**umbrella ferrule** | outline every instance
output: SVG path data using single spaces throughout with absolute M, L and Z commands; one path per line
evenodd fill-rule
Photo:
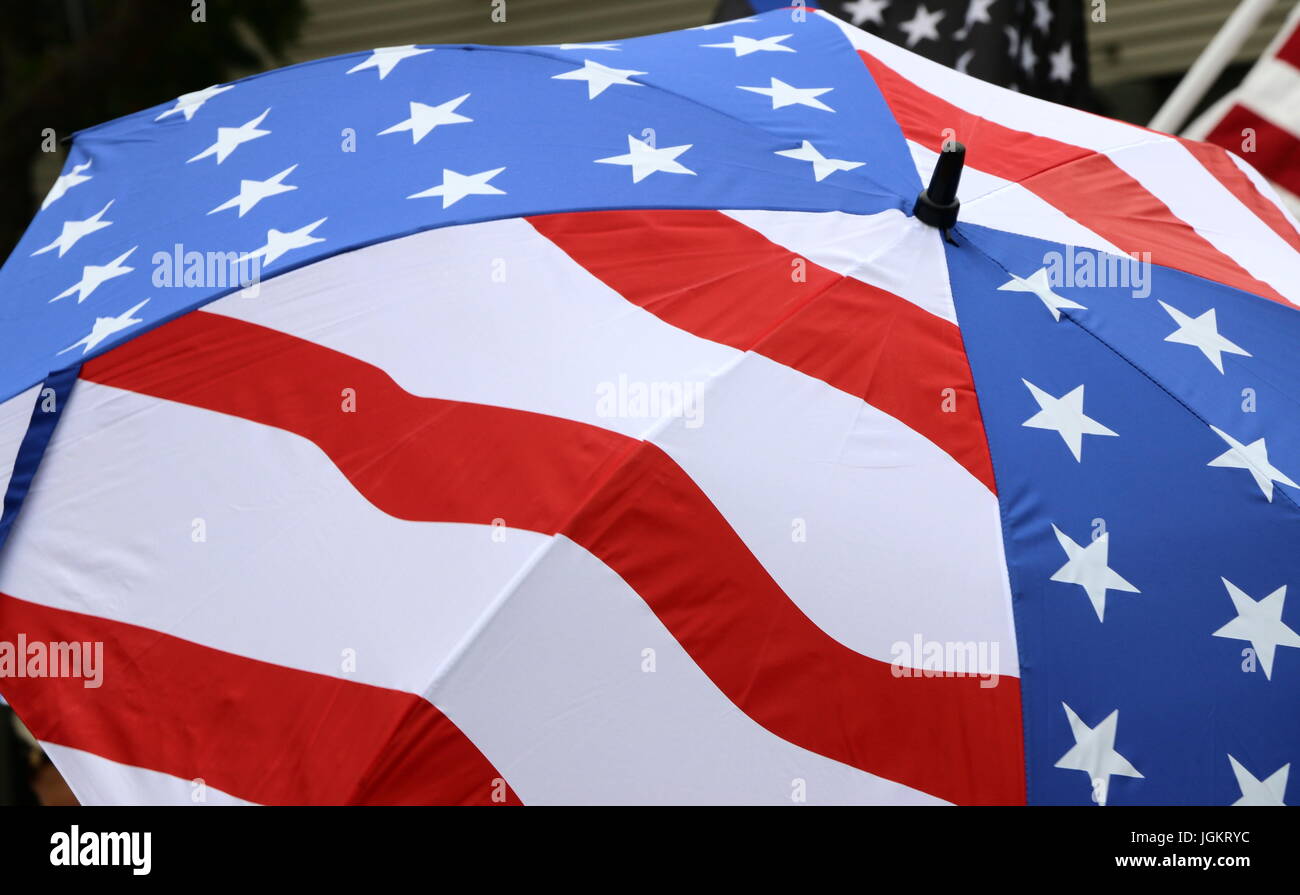
M 946 231 L 956 224 L 960 203 L 956 197 L 961 174 L 964 165 L 965 149 L 964 145 L 954 140 L 948 140 L 939 156 L 928 187 L 918 195 L 912 214 L 924 223 Z

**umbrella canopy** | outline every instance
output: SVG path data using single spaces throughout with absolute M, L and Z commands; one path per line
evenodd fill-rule
M 85 802 L 340 802 L 1281 803 L 1300 742 L 1300 604 L 1286 589 L 1299 581 L 1300 369 L 1300 236 L 1258 174 L 1227 153 L 1020 96 L 939 67 L 821 14 L 795 8 L 701 29 L 593 45 L 396 47 L 301 65 L 208 89 L 77 135 L 63 176 L 0 274 L 0 463 L 13 459 L 0 538 L 0 689 Z M 912 213 L 943 147 L 953 138 L 967 146 L 957 224 L 944 233 Z

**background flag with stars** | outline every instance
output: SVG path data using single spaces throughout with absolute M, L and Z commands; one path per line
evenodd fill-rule
M 1083 2 L 1076 0 L 862 0 L 815 0 L 807 4 L 838 16 L 860 28 L 935 61 L 992 83 L 1055 102 L 1091 110 L 1096 107 L 1090 86 Z M 786 0 L 720 0 L 713 20 L 721 22 L 792 5 Z

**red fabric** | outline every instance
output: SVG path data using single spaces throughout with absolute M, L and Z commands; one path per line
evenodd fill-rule
M 971 373 L 958 326 L 896 295 L 813 264 L 716 210 L 591 212 L 530 217 L 536 229 L 626 299 L 682 330 L 742 350 L 751 350 L 858 397 L 930 439 L 994 492 L 993 471 Z M 944 412 L 944 389 L 953 388 L 952 412 Z M 795 262 L 802 262 L 805 282 L 792 280 Z
M 88 689 L 80 677 L 4 678 L 4 695 L 37 739 L 87 751 L 114 761 L 167 773 L 187 781 L 201 778 L 206 785 L 247 800 L 267 804 L 520 804 L 493 766 L 444 714 L 416 695 L 276 665 L 217 650 L 142 627 L 44 606 L 0 593 L 0 639 L 51 642 L 91 641 L 104 643 L 102 687 Z M 505 802 L 493 802 L 493 792 L 504 794 Z
M 756 722 L 797 745 L 951 801 L 966 803 L 1023 803 L 1024 771 L 1018 679 L 1006 676 L 989 689 L 972 677 L 895 678 L 889 664 L 854 652 L 827 635 L 796 607 L 696 484 L 660 448 L 588 425 L 520 411 L 410 396 L 377 368 L 342 353 L 257 325 L 197 310 L 87 363 L 81 374 L 92 381 L 237 416 L 300 434 L 318 444 L 357 488 L 379 509 L 400 508 L 404 519 L 486 521 L 499 515 L 511 526 L 564 534 L 593 553 L 631 585 L 722 692 Z M 356 388 L 358 414 L 341 413 L 338 395 L 341 384 Z
M 1080 147 L 1006 127 L 967 112 L 918 87 L 863 50 L 859 52 L 908 139 L 938 151 L 949 128 L 966 147 L 969 166 L 1018 183 L 1127 254 L 1150 252 L 1152 262 L 1219 282 L 1291 306 L 1277 291 L 1255 278 L 1170 211 L 1168 207 L 1105 155 Z
M 1278 51 L 1277 58 L 1295 67 L 1300 68 L 1300 27 L 1296 27 L 1284 42 Z
M 1296 250 L 1300 252 L 1300 234 L 1274 202 L 1262 194 L 1246 174 L 1232 161 L 1223 145 L 1214 145 L 1220 141 L 1207 142 L 1179 139 L 1185 148 L 1236 198 Z M 1240 138 L 1236 146 L 1240 150 Z
M 1294 194 L 1300 195 L 1300 138 L 1242 105 L 1234 105 L 1207 137 L 1207 141 L 1237 150 L 1242 146 L 1243 130 L 1253 128 L 1255 151 L 1247 157 L 1252 165 L 1270 180 Z

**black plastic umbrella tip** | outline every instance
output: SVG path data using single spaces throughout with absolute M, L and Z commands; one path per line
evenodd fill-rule
M 960 203 L 956 197 L 965 158 L 965 146 L 959 142 L 951 140 L 944 144 L 943 150 L 939 155 L 929 186 L 918 195 L 912 214 L 924 223 L 947 231 L 957 222 Z

